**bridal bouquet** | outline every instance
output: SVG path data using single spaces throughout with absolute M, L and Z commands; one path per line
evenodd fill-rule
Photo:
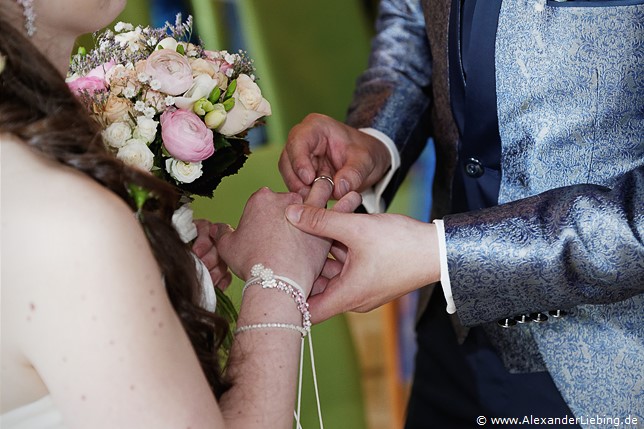
M 168 23 L 162 28 L 142 27 L 120 22 L 114 28 L 95 35 L 96 47 L 88 52 L 81 48 L 72 58 L 67 83 L 103 127 L 103 138 L 110 151 L 126 163 L 148 171 L 177 186 L 188 199 L 193 195 L 211 197 L 222 178 L 236 173 L 243 165 L 249 153 L 248 144 L 244 137 L 249 129 L 260 124 L 260 119 L 271 114 L 271 108 L 256 82 L 252 62 L 243 52 L 211 51 L 190 42 L 192 17 L 183 23 L 179 14 L 174 25 Z
M 96 47 L 88 52 L 82 48 L 72 57 L 67 83 L 103 128 L 103 139 L 109 150 L 126 163 L 147 171 L 175 185 L 181 192 L 183 206 L 178 208 L 173 217 L 175 227 L 184 241 L 189 242 L 197 236 L 189 203 L 194 195 L 211 197 L 222 178 L 237 173 L 250 153 L 245 137 L 249 129 L 261 124 L 261 119 L 271 114 L 271 108 L 256 82 L 252 62 L 243 52 L 211 51 L 191 42 L 192 17 L 183 23 L 179 14 L 174 25 L 168 23 L 162 28 L 142 27 L 120 22 L 114 28 L 95 35 Z M 213 306 L 230 321 L 236 321 L 236 311 L 225 294 L 212 286 L 207 269 L 201 268 L 205 307 L 213 310 Z M 149 196 L 145 189 L 130 188 L 139 208 Z M 224 343 L 231 343 L 230 335 Z

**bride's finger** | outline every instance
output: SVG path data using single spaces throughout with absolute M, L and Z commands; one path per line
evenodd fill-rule
M 305 204 L 321 208 L 325 207 L 332 194 L 333 190 L 332 180 L 329 175 L 324 175 L 324 174 L 317 177 L 311 186 L 310 191 L 304 202 Z

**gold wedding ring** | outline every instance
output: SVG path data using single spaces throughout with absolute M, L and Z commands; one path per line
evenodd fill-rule
M 318 181 L 319 180 L 327 180 L 331 185 L 333 189 L 334 187 L 334 183 L 331 177 L 324 175 L 320 175 L 322 176 L 319 176 L 314 179 L 314 183 Z

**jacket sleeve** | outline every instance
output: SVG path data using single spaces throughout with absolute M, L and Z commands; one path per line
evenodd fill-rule
M 555 189 L 539 195 L 488 209 L 444 217 L 450 281 L 458 315 L 464 325 L 469 326 L 531 312 L 564 309 L 583 304 L 604 304 L 621 301 L 644 292 L 644 165 L 622 176 L 612 189 L 595 185 L 579 185 Z
M 431 57 L 423 12 L 419 0 L 381 0 L 376 27 L 376 34 L 373 40 L 368 69 L 358 78 L 353 99 L 348 112 L 347 123 L 357 128 L 374 128 L 384 133 L 394 141 L 401 155 L 402 164 L 392 180 L 385 197 L 388 203 L 410 167 L 420 154 L 427 140 L 429 133 L 426 113 L 430 102 Z

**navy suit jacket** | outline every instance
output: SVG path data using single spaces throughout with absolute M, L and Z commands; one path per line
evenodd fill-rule
M 616 0 L 608 2 L 557 2 L 549 0 L 504 0 L 499 14 L 495 46 L 497 112 L 501 142 L 501 178 L 498 207 L 468 213 L 452 214 L 452 183 L 458 164 L 459 135 L 450 104 L 450 85 L 448 25 L 451 0 L 382 0 L 369 67 L 359 80 L 347 121 L 351 126 L 376 128 L 395 140 L 403 162 L 384 197 L 391 198 L 430 135 L 435 141 L 437 166 L 433 190 L 432 218 L 444 218 L 450 281 L 459 319 L 464 326 L 485 325 L 509 369 L 519 371 L 548 370 L 572 411 L 578 416 L 600 415 L 635 416 L 644 421 L 644 159 L 644 0 Z M 568 316 L 542 324 L 528 324 L 505 330 L 491 323 L 507 316 L 567 308 Z

